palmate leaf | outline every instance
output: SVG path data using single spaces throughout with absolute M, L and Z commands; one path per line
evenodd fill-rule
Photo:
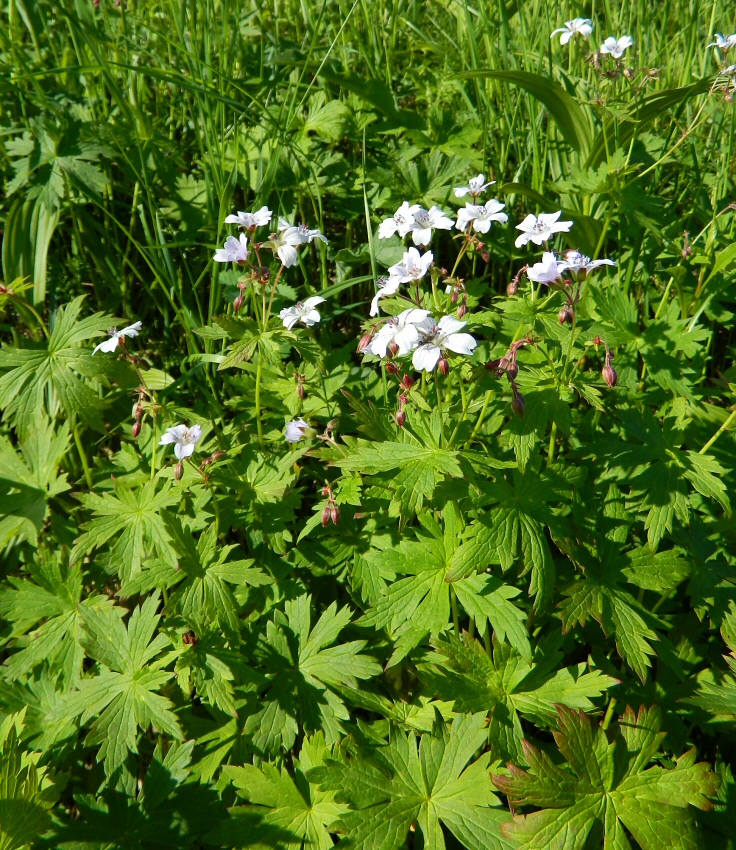
M 487 573 L 471 574 L 450 582 L 449 575 L 452 567 L 457 564 L 459 529 L 453 509 L 451 505 L 444 513 L 445 523 L 444 531 L 427 513 L 420 517 L 424 529 L 417 532 L 416 540 L 404 539 L 397 548 L 389 539 L 387 549 L 366 555 L 367 562 L 374 562 L 385 577 L 407 576 L 393 581 L 361 620 L 362 624 L 378 629 L 385 628 L 395 634 L 400 628 L 403 639 L 400 652 L 388 664 L 394 663 L 428 633 L 437 634 L 446 628 L 450 615 L 452 593 L 478 627 L 484 630 L 489 625 L 501 640 L 507 640 L 522 656 L 531 661 L 531 650 L 523 611 L 511 601 L 521 593 L 518 589 Z M 411 631 L 406 630 L 407 624 L 413 627 Z
M 85 741 L 86 746 L 100 745 L 96 760 L 104 761 L 105 773 L 112 777 L 122 765 L 129 752 L 135 752 L 138 730 L 151 726 L 177 739 L 182 739 L 181 730 L 171 702 L 158 691 L 174 674 L 163 669 L 171 660 L 169 655 L 161 656 L 161 652 L 170 644 L 169 637 L 159 632 L 154 638 L 160 618 L 157 612 L 160 597 L 155 593 L 133 611 L 126 627 L 118 615 L 121 611 L 86 609 L 82 612 L 83 629 L 82 644 L 89 656 L 98 662 L 100 672 L 80 682 L 78 688 L 67 695 L 60 710 L 60 719 L 79 718 L 83 725 L 94 718 Z
M 105 493 L 101 496 L 93 493 L 83 494 L 78 497 L 86 509 L 93 510 L 93 518 L 81 526 L 83 532 L 77 539 L 70 555 L 70 562 L 74 563 L 91 552 L 101 548 L 113 538 L 119 535 L 110 550 L 109 560 L 123 582 L 128 581 L 139 572 L 145 559 L 156 555 L 169 566 L 176 566 L 177 554 L 173 546 L 169 532 L 161 512 L 178 503 L 180 496 L 168 482 L 157 492 L 157 481 L 149 481 L 135 491 L 122 484 L 117 487 L 115 494 Z
M 222 773 L 233 783 L 239 796 L 250 802 L 251 806 L 238 806 L 229 810 L 233 820 L 223 822 L 221 826 L 208 836 L 208 841 L 246 848 L 277 848 L 287 850 L 300 850 L 307 847 L 328 850 L 334 846 L 330 835 L 339 820 L 348 810 L 347 805 L 335 803 L 335 792 L 322 790 L 307 778 L 308 771 L 323 765 L 325 757 L 333 755 L 320 732 L 304 741 L 298 758 L 294 758 L 294 777 L 284 768 L 279 769 L 274 765 L 265 762 L 259 767 L 247 765 L 240 767 L 226 765 Z
M 584 847 L 600 845 L 602 839 L 608 849 L 631 850 L 624 826 L 643 850 L 699 850 L 702 844 L 693 807 L 708 811 L 721 780 L 705 762 L 696 763 L 694 749 L 677 759 L 674 768 L 648 766 L 659 751 L 663 738 L 661 710 L 641 708 L 637 715 L 628 707 L 611 740 L 600 727 L 594 727 L 585 713 L 559 706 L 558 732 L 553 735 L 566 764 L 560 767 L 545 753 L 525 742 L 524 748 L 529 771 L 510 765 L 510 776 L 493 776 L 493 782 L 507 795 L 514 806 L 535 806 L 541 809 L 528 815 L 517 814 L 512 823 L 504 825 L 503 832 L 516 841 L 519 850 L 580 850 Z
M 523 760 L 521 716 L 540 727 L 552 726 L 557 719 L 556 704 L 590 711 L 595 708 L 591 700 L 599 697 L 619 681 L 596 670 L 587 670 L 587 665 L 580 664 L 559 668 L 562 653 L 552 651 L 536 653 L 533 664 L 526 661 L 508 645 L 494 640 L 491 658 L 480 643 L 466 634 L 462 640 L 451 636 L 433 641 L 435 648 L 441 657 L 435 662 L 429 660 L 420 666 L 420 676 L 442 700 L 454 700 L 454 711 L 468 713 L 482 711 L 490 717 L 489 736 L 496 752 L 506 759 Z
M 309 780 L 335 793 L 336 801 L 348 803 L 350 811 L 341 818 L 344 836 L 338 844 L 356 850 L 397 850 L 404 845 L 411 826 L 415 823 L 421 832 L 425 850 L 445 850 L 443 824 L 467 850 L 511 850 L 513 844 L 501 834 L 500 827 L 510 819 L 508 812 L 500 808 L 489 778 L 490 753 L 471 762 L 476 752 L 486 742 L 485 715 L 459 715 L 449 729 L 439 718 L 433 734 L 422 735 L 417 748 L 417 736 L 397 729 L 392 731 L 390 743 L 369 752 L 327 760 L 325 766 L 309 772 Z
M 0 405 L 4 410 L 3 419 L 14 424 L 22 438 L 29 433 L 39 413 L 46 410 L 52 417 L 56 414 L 54 398 L 58 400 L 67 417 L 79 417 L 87 426 L 100 430 L 99 411 L 103 403 L 93 386 L 120 367 L 100 356 L 94 357 L 91 347 L 80 347 L 80 343 L 101 335 L 115 324 L 115 318 L 100 312 L 83 319 L 78 318 L 85 296 L 81 296 L 59 309 L 49 340 L 45 346 L 19 349 L 3 345 L 0 356 Z
M 263 708 L 246 721 L 246 733 L 253 735 L 253 744 L 257 751 L 275 752 L 292 747 L 301 727 L 309 734 L 322 730 L 329 746 L 341 737 L 342 723 L 350 717 L 346 706 L 335 690 L 344 685 L 357 688 L 357 681 L 371 678 L 381 673 L 381 666 L 372 658 L 361 653 L 367 642 L 362 640 L 344 642 L 334 646 L 341 632 L 351 620 L 351 611 L 347 608 L 337 609 L 336 602 L 330 605 L 315 624 L 311 626 L 311 596 L 304 595 L 285 603 L 284 614 L 277 610 L 259 640 L 257 654 L 266 673 L 259 687 Z
M 0 589 L 0 614 L 13 624 L 13 636 L 16 640 L 16 651 L 7 659 L 5 667 L 9 679 L 16 679 L 27 675 L 36 667 L 46 661 L 58 677 L 57 681 L 63 689 L 75 684 L 81 676 L 84 652 L 80 642 L 82 636 L 81 621 L 83 609 L 110 609 L 115 604 L 104 595 L 88 593 L 83 597 L 83 577 L 80 565 L 68 568 L 58 553 L 43 560 L 29 569 L 31 579 L 9 578 L 12 588 Z
M 47 501 L 69 489 L 66 473 L 58 474 L 58 467 L 67 450 L 70 436 L 68 424 L 64 423 L 55 431 L 51 422 L 44 416 L 39 416 L 16 450 L 8 437 L 0 435 L 0 541 L 0 549 L 4 548 L 12 538 L 17 536 L 33 544 L 37 543 L 38 538 L 49 512 Z

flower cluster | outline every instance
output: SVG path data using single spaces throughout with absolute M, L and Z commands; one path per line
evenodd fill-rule
M 566 22 L 563 26 L 554 30 L 551 34 L 552 39 L 560 33 L 560 44 L 565 45 L 572 40 L 574 36 L 580 35 L 587 40 L 593 32 L 593 20 L 588 18 L 576 18 Z M 608 55 L 617 60 L 622 58 L 626 50 L 633 45 L 633 40 L 628 34 L 619 38 L 608 36 L 598 49 L 598 55 Z

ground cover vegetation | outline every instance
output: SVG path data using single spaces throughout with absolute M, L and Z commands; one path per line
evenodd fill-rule
M 565 2 L 358 0 L 129 0 L 8 0 L 0 29 L 2 283 L 0 292 L 0 848 L 266 848 L 659 850 L 736 847 L 736 540 L 730 502 L 736 470 L 734 349 L 736 20 L 726 4 L 698 0 Z

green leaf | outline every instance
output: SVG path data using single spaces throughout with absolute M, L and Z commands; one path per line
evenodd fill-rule
M 606 847 L 627 848 L 624 826 L 643 850 L 696 850 L 702 846 L 693 807 L 708 811 L 721 780 L 705 762 L 696 763 L 694 751 L 687 752 L 670 768 L 649 765 L 665 737 L 660 709 L 640 709 L 637 715 L 628 707 L 614 735 L 609 737 L 583 713 L 560 706 L 556 743 L 566 764 L 559 766 L 548 755 L 526 742 L 524 748 L 529 771 L 511 765 L 509 776 L 493 776 L 493 782 L 507 795 L 514 806 L 535 806 L 541 809 L 528 815 L 516 814 L 512 823 L 503 826 L 503 832 L 518 843 L 519 850 L 578 850 L 586 845 L 587 836 L 602 836 Z

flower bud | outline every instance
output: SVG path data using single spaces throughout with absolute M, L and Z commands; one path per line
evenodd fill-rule
M 360 339 L 357 348 L 357 353 L 362 353 L 366 351 L 372 340 L 373 334 L 372 330 L 364 334 Z
M 467 314 L 468 310 L 466 303 L 463 302 L 458 308 L 457 313 L 459 319 L 461 319 Z
M 570 306 L 565 305 L 559 312 L 558 317 L 559 322 L 563 325 L 567 323 L 572 323 L 574 316 L 573 311 Z
M 601 340 L 600 336 L 596 336 L 592 341 L 594 345 L 598 346 L 602 344 L 604 344 L 602 338 Z
M 406 390 L 410 390 L 413 386 L 416 380 L 411 376 L 405 373 L 402 377 L 402 385 Z
M 452 293 L 451 297 L 451 301 L 453 304 L 457 303 L 459 295 L 458 294 L 458 290 L 454 287 Z
M 330 522 L 331 516 L 331 510 L 329 506 L 325 506 L 322 511 L 321 518 L 321 523 L 324 528 Z
M 337 525 L 340 519 L 340 511 L 338 506 L 335 503 L 330 509 L 330 517 L 333 524 Z
M 399 350 L 399 346 L 394 340 L 388 344 L 388 349 L 392 357 L 394 357 L 398 354 Z
M 507 285 L 506 292 L 509 297 L 512 297 L 516 295 L 518 290 L 518 283 L 515 279 Z
M 618 375 L 616 370 L 608 363 L 602 368 L 602 376 L 607 385 L 611 388 L 615 387 L 618 382 Z
M 490 253 L 486 250 L 484 249 L 481 253 L 482 258 L 485 263 L 489 263 L 491 258 L 490 257 Z
M 449 362 L 446 358 L 442 357 L 438 363 L 438 369 L 445 377 L 449 374 L 450 368 Z
M 506 368 L 506 373 L 511 381 L 515 380 L 518 375 L 518 366 L 515 360 L 511 360 Z
M 395 420 L 399 428 L 403 427 L 406 421 L 406 415 L 405 410 L 401 409 L 397 411 L 395 416 Z
M 183 461 L 179 461 L 176 466 L 174 474 L 177 481 L 181 480 L 184 472 L 184 468 Z
M 197 644 L 198 640 L 197 636 L 192 632 L 187 632 L 182 637 L 183 643 L 188 646 L 192 646 Z
M 141 429 L 141 420 L 137 419 L 133 424 L 132 433 L 133 439 L 137 439 L 140 433 Z
M 222 451 L 215 451 L 210 457 L 210 461 L 212 462 L 216 462 L 222 458 L 226 456 L 226 452 Z
M 384 367 L 387 373 L 393 375 L 398 374 L 399 370 L 398 366 L 394 363 L 390 361 L 386 362 Z
M 233 310 L 236 314 L 242 308 L 244 301 L 243 295 L 239 294 L 235 299 L 233 303 Z
M 525 414 L 525 402 L 524 397 L 521 392 L 515 389 L 511 405 L 512 410 L 517 417 L 523 418 Z
M 490 371 L 498 372 L 500 365 L 500 360 L 490 360 L 485 364 L 485 368 Z
M 299 383 L 296 389 L 296 394 L 299 399 L 302 400 L 306 397 L 306 390 L 303 384 Z

